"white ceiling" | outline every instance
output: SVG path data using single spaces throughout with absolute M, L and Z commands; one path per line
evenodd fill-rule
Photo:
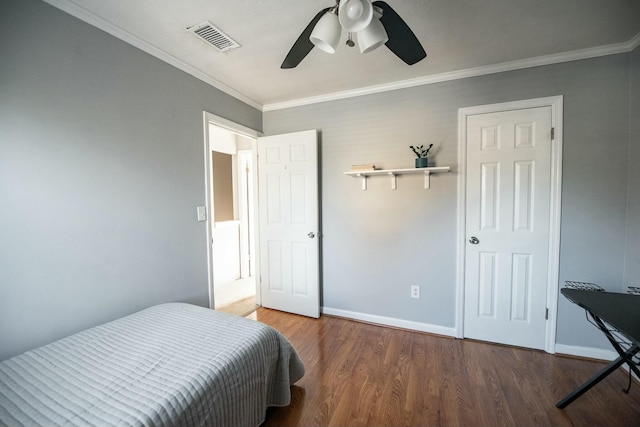
M 413 30 L 428 54 L 427 58 L 409 67 L 384 46 L 364 56 L 356 48 L 347 48 L 345 33 L 337 52 L 331 55 L 315 48 L 295 69 L 281 70 L 280 65 L 294 42 L 317 12 L 334 4 L 334 0 L 134 0 L 44 0 L 122 39 L 259 108 L 270 109 L 342 93 L 361 93 L 463 76 L 628 51 L 640 45 L 640 0 L 386 0 Z M 223 53 L 197 39 L 187 28 L 208 20 L 240 44 L 240 48 Z

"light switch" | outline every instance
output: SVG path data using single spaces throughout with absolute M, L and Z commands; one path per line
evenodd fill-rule
M 207 220 L 206 207 L 204 206 L 201 206 L 197 207 L 197 220 L 198 222 L 202 222 Z

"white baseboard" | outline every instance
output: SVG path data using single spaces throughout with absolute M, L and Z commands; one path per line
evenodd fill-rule
M 556 354 L 563 354 L 607 361 L 612 361 L 618 358 L 618 355 L 615 351 L 589 347 L 572 346 L 560 344 L 556 344 Z M 626 363 L 621 366 L 621 368 L 628 372 L 631 371 Z M 636 381 L 640 381 L 640 379 L 632 372 L 631 372 Z
M 597 348 L 589 347 L 575 346 L 567 345 L 556 343 L 555 348 L 555 353 L 588 358 L 608 361 L 612 361 L 616 359 L 618 355 L 615 351 Z
M 388 326 L 395 327 L 446 336 L 455 337 L 455 328 L 429 324 L 388 317 L 369 314 L 325 307 L 321 307 L 322 313 L 335 316 L 356 320 Z
M 452 337 L 456 337 L 456 332 L 455 328 L 412 321 L 352 311 L 337 309 L 329 307 L 321 307 L 321 312 L 325 314 L 350 319 L 387 326 L 394 327 Z M 555 348 L 555 354 L 574 356 L 606 361 L 613 361 L 619 356 L 614 350 L 610 350 L 591 347 L 575 346 L 556 343 Z M 628 371 L 628 367 L 624 364 L 624 369 Z

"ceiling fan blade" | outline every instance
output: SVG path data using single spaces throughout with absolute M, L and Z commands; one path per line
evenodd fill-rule
M 378 7 L 383 10 L 382 16 L 380 20 L 384 27 L 389 38 L 386 45 L 391 51 L 408 65 L 413 65 L 426 57 L 427 55 L 419 41 L 413 32 L 401 17 L 384 1 L 374 1 L 373 5 Z
M 317 23 L 324 14 L 332 8 L 325 8 L 316 15 L 300 35 L 285 58 L 281 66 L 281 69 L 288 69 L 296 67 L 314 47 L 313 43 L 309 39 L 310 35 Z

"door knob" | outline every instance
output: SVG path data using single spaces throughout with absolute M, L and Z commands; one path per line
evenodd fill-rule
M 312 232 L 309 232 L 307 236 L 308 238 L 313 239 L 315 236 L 316 235 Z
M 473 236 L 469 239 L 469 242 L 472 244 L 477 244 L 479 243 L 479 239 L 477 237 Z

